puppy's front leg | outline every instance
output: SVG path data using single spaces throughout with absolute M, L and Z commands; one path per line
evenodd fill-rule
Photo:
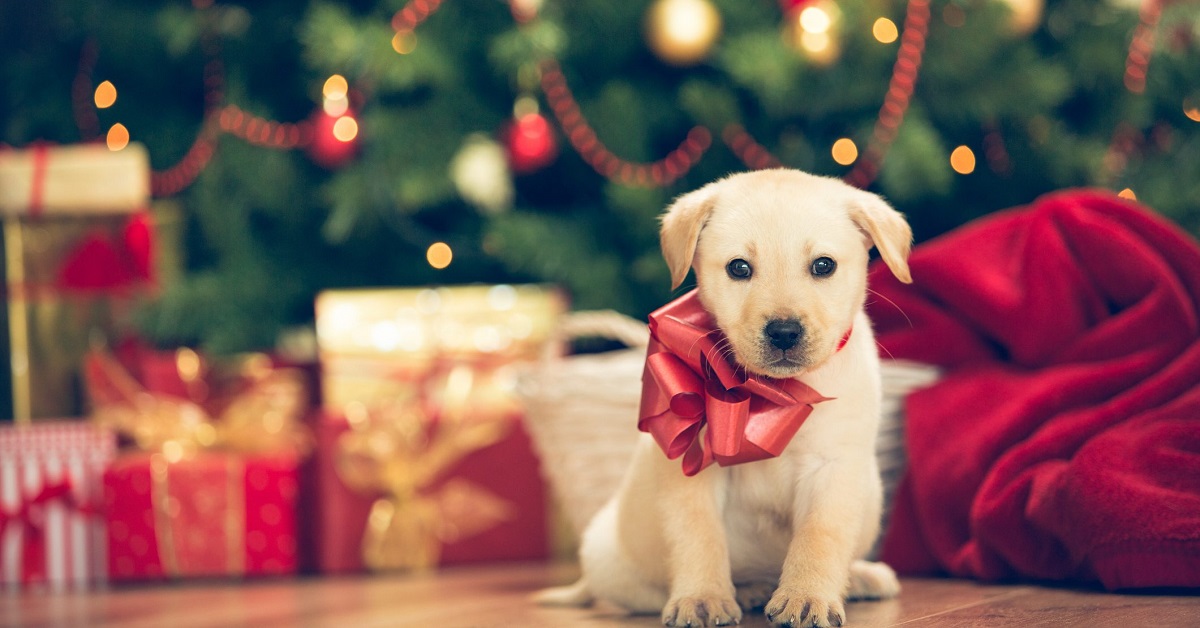
M 684 477 L 675 469 L 663 479 L 664 484 L 659 503 L 667 553 L 669 585 L 669 599 L 661 614 L 665 626 L 724 626 L 739 623 L 743 612 L 735 601 L 728 548 L 718 495 L 726 480 L 724 472 L 716 467 L 711 467 L 690 478 Z
M 775 625 L 792 627 L 809 626 L 820 627 L 841 626 L 845 620 L 844 600 L 850 568 L 862 528 L 867 480 L 853 460 L 824 461 L 820 468 L 813 472 L 811 491 L 797 495 L 794 530 L 783 565 L 779 586 L 763 611 Z

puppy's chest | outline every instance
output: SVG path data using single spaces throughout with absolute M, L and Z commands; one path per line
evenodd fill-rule
M 749 526 L 760 530 L 773 528 L 786 529 L 790 528 L 797 496 L 797 483 L 803 479 L 798 476 L 799 465 L 788 459 L 771 459 L 728 468 L 730 476 L 727 486 L 727 495 L 725 512 L 727 521 L 735 527 Z

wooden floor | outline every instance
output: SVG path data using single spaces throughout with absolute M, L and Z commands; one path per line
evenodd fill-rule
M 658 617 L 628 617 L 611 608 L 573 609 L 540 608 L 527 602 L 528 595 L 541 587 L 568 582 L 574 577 L 574 567 L 536 564 L 449 569 L 431 575 L 321 578 L 118 587 L 92 592 L 0 592 L 0 626 L 116 626 L 166 628 L 210 626 L 288 627 L 293 626 L 363 626 L 477 628 L 494 627 L 658 627 Z M 1026 586 L 982 586 L 966 581 L 905 579 L 902 596 L 891 601 L 854 603 L 848 606 L 847 626 L 1008 626 L 1200 626 L 1200 596 L 1121 595 Z M 768 625 L 760 613 L 745 617 L 741 626 L 760 627 Z

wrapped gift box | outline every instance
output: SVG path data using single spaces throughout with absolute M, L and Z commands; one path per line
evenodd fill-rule
M 53 147 L 43 146 L 30 150 L 0 150 L 0 219 L 4 233 L 1 259 L 6 305 L 0 312 L 0 347 L 12 357 L 0 363 L 0 398 L 12 400 L 0 407 L 0 417 L 24 420 L 85 414 L 78 368 L 83 354 L 94 342 L 114 342 L 130 330 L 133 307 L 155 289 L 163 244 L 159 236 L 165 223 L 168 232 L 178 229 L 177 213 L 171 208 L 149 211 L 149 161 L 143 146 L 133 144 L 118 152 L 94 145 Z
M 55 589 L 81 586 L 106 580 L 105 523 L 100 511 L 102 503 L 102 472 L 115 455 L 116 439 L 114 434 L 85 422 L 63 420 L 0 428 L 0 588 L 46 586 Z
M 263 576 L 295 573 L 298 567 L 296 505 L 298 490 L 298 459 L 290 455 L 202 453 L 172 461 L 162 454 L 139 453 L 121 456 L 103 476 L 107 519 L 108 574 L 113 581 L 224 576 Z
M 323 411 L 315 423 L 316 445 L 313 464 L 315 566 L 323 572 L 426 568 L 453 563 L 545 558 L 550 546 L 546 488 L 524 426 L 515 390 L 517 367 L 556 350 L 551 336 L 565 308 L 565 299 L 555 290 L 537 286 L 498 286 L 330 291 L 318 296 L 316 310 Z
M 347 573 L 365 570 L 420 569 L 451 564 L 546 558 L 550 550 L 546 491 L 529 438 L 514 416 L 499 423 L 497 431 L 486 438 L 495 441 L 475 449 L 475 443 L 462 444 L 469 451 L 437 472 L 439 453 L 383 451 L 372 461 L 369 442 L 390 430 L 357 429 L 343 416 L 324 413 L 316 420 L 314 457 L 316 506 L 314 520 L 316 566 L 322 573 Z M 360 468 L 354 472 L 346 468 L 357 463 Z M 442 434 L 441 439 L 459 438 Z
M 103 475 L 110 580 L 121 581 L 170 578 L 259 576 L 296 573 L 298 569 L 298 532 L 299 468 L 311 442 L 301 420 L 312 406 L 305 374 L 295 368 L 278 366 L 268 355 L 256 354 L 217 364 L 188 348 L 167 352 L 134 348 L 124 351 L 125 364 L 109 353 L 89 352 L 84 364 L 94 421 L 117 431 L 128 445 Z

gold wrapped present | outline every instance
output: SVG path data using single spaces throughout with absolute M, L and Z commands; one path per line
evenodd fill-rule
M 513 364 L 535 360 L 547 347 L 567 302 L 558 290 L 542 286 L 501 284 L 430 288 L 339 290 L 322 292 L 316 300 L 316 321 L 324 407 L 337 413 L 351 402 L 371 407 L 381 404 L 392 405 L 415 399 L 414 382 L 428 372 L 453 364 L 471 364 L 476 369 L 476 385 L 470 404 L 502 412 L 515 403 Z
M 462 287 L 331 291 L 320 294 L 315 305 L 324 411 L 316 426 L 317 562 L 323 572 L 427 568 L 456 563 L 545 559 L 550 545 L 545 487 L 522 420 L 523 415 L 515 392 L 517 368 L 556 350 L 553 338 L 567 301 L 559 291 L 541 286 L 479 285 Z
M 134 306 L 155 291 L 163 265 L 158 261 L 164 248 L 177 248 L 178 238 L 166 237 L 171 244 L 163 247 L 162 232 L 178 230 L 178 211 L 168 206 L 149 211 L 149 163 L 143 147 L 133 145 L 117 152 L 94 146 L 43 147 L 22 151 L 0 151 L 0 215 L 4 240 L 0 265 L 4 278 L 5 306 L 0 313 L 0 347 L 11 357 L 0 366 L 0 398 L 12 401 L 0 407 L 0 417 L 25 421 L 36 418 L 78 416 L 86 412 L 80 391 L 79 361 L 92 343 L 114 343 L 129 330 Z

